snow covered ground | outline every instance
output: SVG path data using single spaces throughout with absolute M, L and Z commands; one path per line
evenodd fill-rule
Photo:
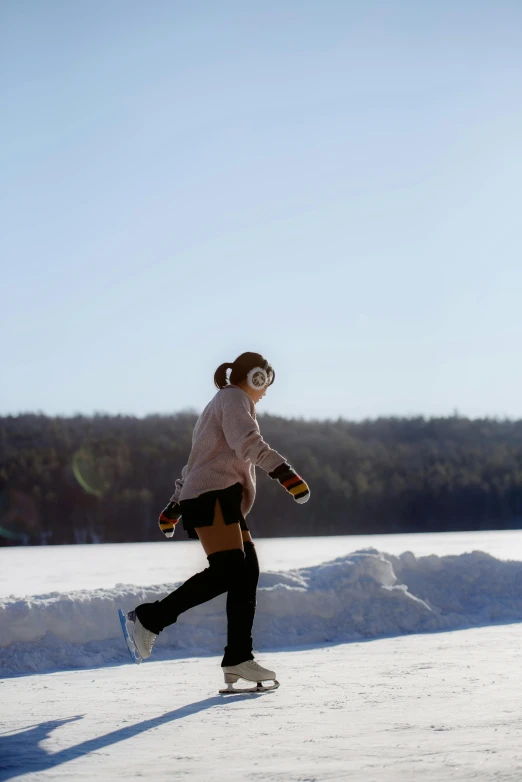
M 0 548 L 0 597 L 11 595 L 34 595 L 54 591 L 66 592 L 71 590 L 113 587 L 118 583 L 132 583 L 146 586 L 184 580 L 208 564 L 198 541 L 168 541 L 161 538 L 158 542 L 150 543 L 24 547 Z M 513 559 L 522 561 L 522 530 L 501 531 L 412 534 L 359 536 L 321 536 L 317 537 L 256 539 L 256 546 L 262 569 L 279 570 L 314 565 L 369 547 L 397 555 L 409 550 L 417 556 L 434 554 L 441 556 L 482 550 L 500 559 Z
M 509 625 L 453 632 L 416 635 L 260 655 L 259 659 L 275 667 L 282 683 L 278 691 L 252 695 L 219 696 L 216 691 L 221 684 L 218 656 L 128 665 L 1 680 L 2 725 L 0 733 L 0 781 L 23 776 L 29 782 L 44 780 L 172 780 L 246 782 L 311 782 L 315 780 L 364 780 L 370 782 L 432 782 L 446 780 L 520 780 L 522 776 L 521 653 L 522 625 Z
M 426 535 L 257 541 L 262 570 L 254 632 L 257 660 L 275 669 L 282 687 L 270 693 L 222 696 L 221 653 L 225 638 L 224 595 L 189 612 L 158 638 L 153 658 L 139 666 L 131 665 L 120 632 L 115 610 L 163 593 L 207 563 L 197 541 L 159 544 L 168 555 L 158 563 L 157 544 L 0 550 L 3 596 L 0 600 L 0 722 L 0 780 L 102 779 L 295 781 L 318 780 L 522 780 L 521 728 L 522 560 L 520 532 Z M 58 562 L 69 552 L 75 567 L 60 573 Z

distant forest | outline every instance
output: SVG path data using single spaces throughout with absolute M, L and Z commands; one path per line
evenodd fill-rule
M 247 519 L 254 537 L 331 535 L 522 528 L 522 421 L 486 419 L 472 420 L 456 415 L 448 418 L 382 418 L 354 423 L 343 419 L 307 421 L 262 414 L 258 417 L 263 438 L 284 456 L 310 485 L 311 499 L 306 505 L 297 505 L 279 484 L 257 469 L 257 499 Z M 183 412 L 170 416 L 151 416 L 141 419 L 127 416 L 57 417 L 26 415 L 0 418 L 0 545 L 23 545 L 164 540 L 157 525 L 157 515 L 166 504 L 190 452 L 192 432 L 198 414 Z M 174 541 L 188 538 L 179 524 Z

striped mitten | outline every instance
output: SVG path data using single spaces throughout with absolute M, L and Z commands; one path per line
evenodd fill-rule
M 163 534 L 168 538 L 174 537 L 175 527 L 181 517 L 181 509 L 179 503 L 169 502 L 169 503 L 160 514 L 158 522 L 160 528 Z
M 307 502 L 310 496 L 310 491 L 308 486 L 298 474 L 293 469 L 289 464 L 285 462 L 274 470 L 267 474 L 273 479 L 277 479 L 281 484 L 293 497 L 295 501 L 301 504 Z

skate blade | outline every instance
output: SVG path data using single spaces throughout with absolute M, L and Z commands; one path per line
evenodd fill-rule
M 143 661 L 136 647 L 128 630 L 127 623 L 127 619 L 121 609 L 118 609 L 118 613 L 123 634 L 130 656 L 132 660 L 135 664 L 139 664 Z
M 275 679 L 272 685 L 265 685 L 261 682 L 259 682 L 253 687 L 244 688 L 234 687 L 230 682 L 227 687 L 219 690 L 219 694 L 240 693 L 251 693 L 266 692 L 277 689 L 280 685 L 278 681 Z

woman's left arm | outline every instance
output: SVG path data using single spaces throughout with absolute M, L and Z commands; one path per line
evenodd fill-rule
M 179 499 L 180 495 L 186 476 L 188 465 L 185 465 L 182 470 L 181 475 L 182 476 L 175 481 L 175 490 L 173 494 L 170 499 L 170 502 L 179 503 Z

